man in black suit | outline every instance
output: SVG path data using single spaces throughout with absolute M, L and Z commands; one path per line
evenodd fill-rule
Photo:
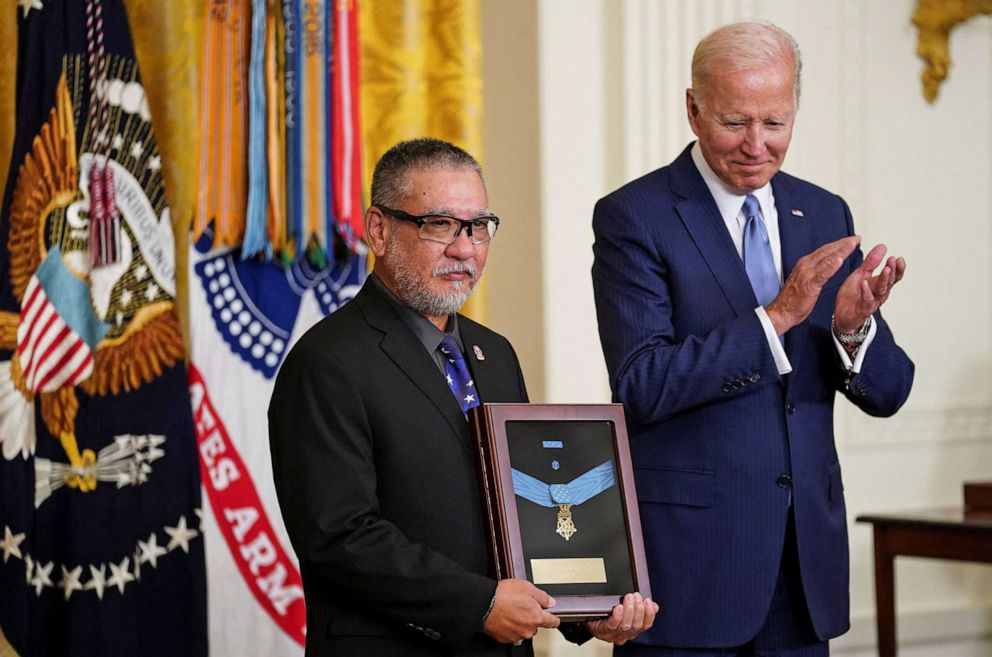
M 490 213 L 479 164 L 463 150 L 436 139 L 419 139 L 397 144 L 381 158 L 373 174 L 372 203 L 365 215 L 366 239 L 376 259 L 373 273 L 353 301 L 309 330 L 291 351 L 278 374 L 269 410 L 270 439 L 276 488 L 290 538 L 300 560 L 307 606 L 307 655 L 487 655 L 532 654 L 529 640 L 540 627 L 557 628 L 560 620 L 546 610 L 556 604 L 550 596 L 525 580 L 489 578 L 484 526 L 465 410 L 479 402 L 522 402 L 528 399 L 517 357 L 507 339 L 456 313 L 482 275 L 491 239 L 500 221 Z M 607 619 L 572 627 L 565 635 L 578 641 L 593 635 L 620 644 L 652 624 L 658 605 L 630 593 Z M 467 365 L 466 378 L 449 369 L 456 357 Z

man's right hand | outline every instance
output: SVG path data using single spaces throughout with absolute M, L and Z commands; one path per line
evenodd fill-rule
M 823 286 L 840 268 L 847 257 L 852 254 L 862 240 L 856 235 L 840 239 L 822 246 L 798 260 L 779 294 L 765 309 L 769 319 L 780 337 L 790 329 L 805 320 L 811 312 L 817 301 Z
M 493 607 L 486 620 L 484 629 L 487 634 L 500 643 L 511 643 L 532 638 L 540 628 L 555 628 L 561 623 L 558 617 L 544 610 L 555 605 L 555 599 L 528 581 L 519 579 L 506 579 L 498 582 Z

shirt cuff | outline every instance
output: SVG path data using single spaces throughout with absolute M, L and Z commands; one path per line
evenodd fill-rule
M 781 376 L 791 372 L 792 368 L 787 356 L 782 342 L 776 332 L 773 325 L 764 308 L 760 306 L 754 309 L 756 314 L 761 323 L 778 372 Z
M 853 364 L 849 355 L 835 335 L 831 331 L 831 337 L 840 356 L 842 364 L 845 370 L 855 374 L 859 373 L 864 359 L 869 346 L 873 340 L 877 330 L 873 317 L 869 317 L 869 326 L 867 335 L 857 351 Z

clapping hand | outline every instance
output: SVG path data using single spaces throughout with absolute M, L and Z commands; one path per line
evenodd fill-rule
M 839 289 L 835 302 L 834 321 L 836 329 L 842 333 L 854 333 L 885 303 L 894 285 L 902 279 L 907 265 L 903 258 L 890 256 L 877 276 L 872 273 L 882 262 L 886 253 L 886 245 L 878 244 L 870 251 L 858 269 L 851 273 Z

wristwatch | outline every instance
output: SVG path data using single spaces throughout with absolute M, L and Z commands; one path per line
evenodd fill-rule
M 844 333 L 839 331 L 832 315 L 831 320 L 831 331 L 840 343 L 846 347 L 853 347 L 858 346 L 863 343 L 867 336 L 870 328 L 871 317 L 869 316 L 857 331 L 853 333 Z

